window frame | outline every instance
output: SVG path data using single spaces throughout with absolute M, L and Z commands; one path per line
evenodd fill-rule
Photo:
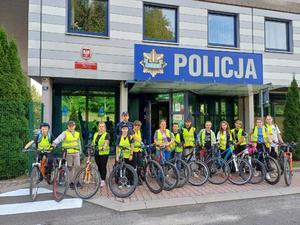
M 235 48 L 239 48 L 240 41 L 239 22 L 239 14 L 227 12 L 212 11 L 208 11 L 207 16 L 207 42 L 208 46 L 215 47 Z M 218 43 L 214 43 L 210 42 L 209 37 L 209 32 L 210 28 L 209 23 L 209 17 L 210 15 L 229 16 L 234 18 L 234 45 L 230 45 Z
M 179 12 L 179 7 L 175 5 L 170 5 L 157 3 L 147 2 L 143 2 L 143 41 L 156 42 L 163 43 L 167 43 L 174 44 L 179 43 L 179 21 L 178 17 L 179 15 L 178 10 Z M 160 8 L 167 9 L 171 9 L 175 10 L 175 40 L 168 40 L 156 38 L 146 38 L 145 35 L 145 7 L 147 7 L 147 6 Z
M 73 31 L 71 28 L 71 1 L 73 0 L 68 0 L 67 4 L 67 33 L 70 34 L 78 35 L 98 37 L 109 37 L 109 0 L 103 0 L 107 2 L 106 13 L 106 28 L 105 32 L 91 32 Z
M 264 43 L 265 51 L 268 52 L 280 52 L 284 53 L 285 52 L 290 53 L 288 52 L 293 52 L 293 41 L 292 24 L 292 20 L 274 18 L 266 17 L 265 16 L 264 25 Z M 272 22 L 285 23 L 286 27 L 286 37 L 287 41 L 286 46 L 287 44 L 287 49 L 273 48 L 267 48 L 267 34 L 266 23 L 268 22 Z

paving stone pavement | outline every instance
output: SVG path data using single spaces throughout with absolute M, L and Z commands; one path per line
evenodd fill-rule
M 100 189 L 96 195 L 92 199 L 88 200 L 89 202 L 120 211 L 127 211 L 151 208 L 174 206 L 192 204 L 205 203 L 219 201 L 225 201 L 242 199 L 264 197 L 276 196 L 290 194 L 300 193 L 300 172 L 295 172 L 293 178 L 291 187 L 287 187 L 282 176 L 280 182 L 275 185 L 270 185 L 265 182 L 258 184 L 234 185 L 228 181 L 221 185 L 215 185 L 208 182 L 202 186 L 194 186 L 187 184 L 181 188 L 177 188 L 171 191 L 162 191 L 161 193 L 157 194 L 150 192 L 145 184 L 137 187 L 135 191 L 130 197 L 122 199 L 115 197 L 110 191 L 108 185 Z M 23 187 L 29 186 L 29 179 L 25 177 L 14 180 L 0 181 L 0 193 L 5 191 L 12 190 Z M 108 175 L 112 169 L 114 159 L 110 157 L 108 165 Z M 75 192 L 69 190 L 67 194 L 75 197 Z

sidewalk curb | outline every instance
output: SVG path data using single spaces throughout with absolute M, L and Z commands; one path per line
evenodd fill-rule
M 123 203 L 122 201 L 118 201 L 114 199 L 101 198 L 97 198 L 86 200 L 88 202 L 93 204 L 102 206 L 106 208 L 121 212 L 126 212 L 138 210 L 142 210 L 159 208 L 180 206 L 187 205 L 202 204 L 231 201 L 251 199 L 273 197 L 275 197 L 287 195 L 300 194 L 300 187 L 280 187 L 282 188 L 268 190 L 258 191 L 240 192 L 232 193 L 216 194 L 207 196 L 175 198 L 159 200 L 143 201 L 138 201 L 130 203 Z

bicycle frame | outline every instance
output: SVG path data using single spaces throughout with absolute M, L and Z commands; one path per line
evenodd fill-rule
M 227 162 L 230 158 L 230 155 L 232 159 L 233 157 L 233 160 L 236 172 L 238 172 L 239 171 L 236 160 L 237 160 L 237 157 L 234 152 L 231 146 L 229 146 L 226 150 L 222 152 L 223 151 L 218 150 L 218 155 L 219 153 L 218 157 L 222 158 L 223 155 L 225 155 L 223 159 Z

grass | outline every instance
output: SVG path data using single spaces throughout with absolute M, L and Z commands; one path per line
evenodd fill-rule
M 300 161 L 293 161 L 293 167 L 296 168 L 300 168 Z

